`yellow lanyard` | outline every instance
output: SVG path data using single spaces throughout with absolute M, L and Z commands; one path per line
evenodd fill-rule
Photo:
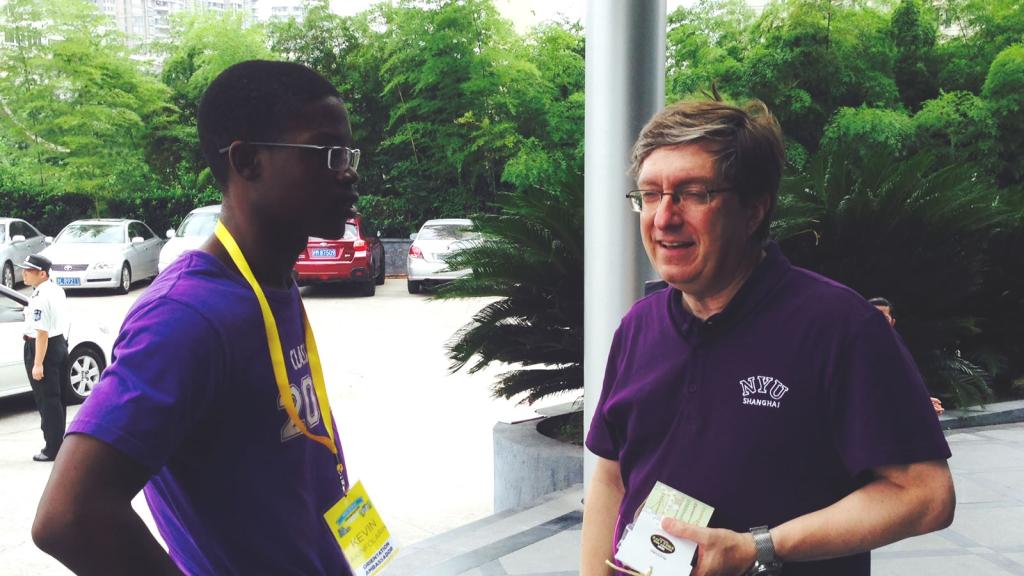
M 347 488 L 344 476 L 344 468 L 334 435 L 332 414 L 327 397 L 322 369 L 314 338 L 304 306 L 300 299 L 307 352 L 315 391 L 328 435 L 327 437 L 311 433 L 300 416 L 291 392 L 281 342 L 276 322 L 265 295 L 234 238 L 220 220 L 215 227 L 215 235 L 228 252 L 237 268 L 250 285 L 259 303 L 264 324 L 268 346 L 276 382 L 282 402 L 291 421 L 302 434 L 328 448 L 338 461 L 337 468 L 344 492 Z

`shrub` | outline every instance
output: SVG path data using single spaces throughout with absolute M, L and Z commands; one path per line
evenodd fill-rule
M 772 229 L 791 261 L 848 285 L 866 297 L 885 296 L 894 302 L 899 311 L 898 327 L 932 391 L 955 405 L 979 404 L 989 399 L 993 360 L 1004 361 L 1011 353 L 1010 343 L 981 348 L 981 335 L 995 319 L 982 303 L 987 294 L 1006 284 L 992 276 L 993 260 L 987 247 L 996 232 L 1017 227 L 1016 214 L 1000 204 L 998 191 L 974 179 L 972 166 L 938 166 L 931 155 L 921 154 L 902 160 L 882 151 L 860 161 L 848 148 L 823 149 L 809 164 L 806 172 L 785 178 L 780 195 L 778 217 Z M 1012 306 L 997 313 L 1021 318 L 1021 310 Z
M 494 396 L 509 398 L 525 393 L 524 402 L 532 403 L 546 396 L 583 388 L 583 178 L 578 174 L 558 189 L 533 188 L 501 195 L 497 203 L 498 213 L 473 216 L 474 224 L 483 237 L 482 244 L 451 254 L 445 261 L 450 269 L 472 268 L 472 273 L 438 290 L 437 298 L 497 296 L 501 299 L 484 307 L 448 341 L 447 347 L 453 373 L 472 363 L 468 372 L 473 373 L 493 362 L 521 365 L 500 375 L 493 388 Z

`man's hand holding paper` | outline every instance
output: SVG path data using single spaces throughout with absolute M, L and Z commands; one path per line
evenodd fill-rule
M 690 576 L 742 576 L 751 568 L 756 557 L 756 551 L 752 537 L 747 533 L 742 534 L 726 529 L 709 528 L 679 521 L 673 518 L 664 518 L 661 524 L 663 530 L 674 537 L 694 542 L 698 548 L 698 559 Z M 657 576 L 656 572 L 651 576 Z
M 695 538 L 674 535 L 665 528 L 665 522 L 672 521 L 680 526 L 703 529 L 710 521 L 714 508 L 662 483 L 657 482 L 638 513 L 636 518 L 620 542 L 614 558 L 642 574 L 654 576 L 666 576 L 678 574 L 689 574 L 692 559 L 699 543 Z

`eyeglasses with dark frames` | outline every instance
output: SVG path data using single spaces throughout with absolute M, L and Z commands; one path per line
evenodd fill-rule
M 327 165 L 328 169 L 341 172 L 350 169 L 357 171 L 361 154 L 360 149 L 353 149 L 342 146 L 331 146 L 266 142 L 243 142 L 246 144 L 260 146 L 295 148 L 327 151 Z M 226 153 L 232 146 L 228 146 L 218 150 L 219 153 Z
M 704 184 L 686 184 L 670 192 L 664 192 L 656 190 L 632 190 L 626 196 L 634 212 L 642 213 L 655 211 L 661 203 L 663 197 L 670 196 L 673 205 L 681 205 L 687 208 L 700 208 L 709 204 L 713 194 L 730 191 L 729 187 L 711 188 Z

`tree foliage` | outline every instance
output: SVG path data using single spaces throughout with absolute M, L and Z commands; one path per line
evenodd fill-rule
M 883 148 L 859 160 L 852 145 L 823 149 L 804 172 L 785 179 L 773 232 L 793 262 L 850 286 L 866 297 L 884 295 L 894 301 L 899 311 L 899 328 L 934 392 L 950 399 L 958 406 L 988 400 L 992 375 L 981 367 L 981 352 L 1006 360 L 1007 347 L 980 346 L 984 323 L 994 320 L 991 309 L 978 305 L 995 262 L 987 248 L 993 231 L 1015 229 L 1019 214 L 1000 206 L 987 187 L 976 180 L 969 166 L 938 166 L 933 156 L 925 153 L 901 159 Z M 1022 316 L 1020 309 L 1000 312 Z
M 1002 165 L 997 178 L 1002 185 L 1012 185 L 1024 182 L 1024 160 L 1019 152 L 1024 148 L 1024 44 L 1016 44 L 1000 52 L 992 63 L 981 94 L 987 100 L 997 127 L 999 145 L 998 152 Z
M 235 13 L 177 13 L 167 42 L 134 50 L 88 0 L 8 0 L 0 12 L 0 148 L 0 209 L 40 222 L 51 232 L 73 216 L 137 216 L 159 228 L 172 226 L 194 205 L 213 202 L 217 195 L 198 148 L 195 114 L 201 94 L 220 70 L 250 58 L 290 60 L 311 66 L 339 88 L 349 110 L 355 139 L 362 152 L 358 208 L 387 235 L 403 237 L 429 218 L 474 214 L 493 242 L 459 259 L 479 272 L 452 289 L 504 298 L 450 343 L 453 362 L 477 369 L 482 358 L 524 366 L 499 382 L 499 394 L 526 392 L 530 400 L 577 382 L 575 315 L 582 278 L 573 256 L 553 249 L 583 242 L 573 176 L 583 164 L 584 36 L 579 22 L 547 22 L 518 34 L 488 0 L 392 0 L 350 17 L 332 13 L 329 0 L 306 0 L 303 17 L 260 24 Z M 742 0 L 699 0 L 668 15 L 666 82 L 669 101 L 700 94 L 714 85 L 732 100 L 762 99 L 780 120 L 786 140 L 788 178 L 777 232 L 796 259 L 868 293 L 892 296 L 901 308 L 901 332 L 945 394 L 984 390 L 978 375 L 1002 394 L 1024 379 L 1024 276 L 1016 255 L 1024 250 L 1024 31 L 1024 4 L 1018 0 L 769 0 L 759 12 Z M 1016 210 L 1017 217 L 986 221 L 986 217 Z M 566 355 L 545 356 L 555 344 L 566 347 Z
M 159 126 L 175 113 L 167 101 L 167 89 L 140 69 L 128 56 L 122 36 L 104 27 L 95 7 L 82 0 L 10 0 L 0 12 L 5 37 L 14 40 L 0 48 L 0 98 L 3 112 L 2 123 L 9 167 L 20 181 L 37 185 L 42 191 L 75 190 L 101 199 L 115 190 L 145 187 L 150 172 L 143 153 Z
M 196 127 L 196 115 L 200 98 L 207 87 L 219 73 L 233 64 L 250 59 L 279 59 L 268 49 L 266 36 L 261 27 L 253 25 L 240 13 L 199 11 L 174 13 L 171 19 L 171 40 L 156 46 L 164 58 L 160 76 L 162 83 L 171 90 L 170 100 L 179 113 L 174 123 L 163 126 L 150 155 L 152 164 L 156 167 L 166 183 L 172 186 L 177 176 L 178 167 L 184 162 L 199 173 L 205 164 L 199 149 Z

